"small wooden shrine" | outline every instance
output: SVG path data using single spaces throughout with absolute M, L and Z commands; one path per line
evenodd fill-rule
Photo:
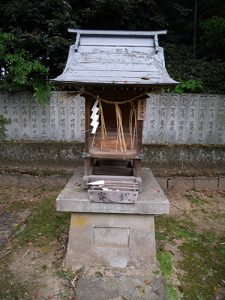
M 76 41 L 70 48 L 67 63 L 63 73 L 52 81 L 62 90 L 72 90 L 78 94 L 82 94 L 85 98 L 85 143 L 83 156 L 85 167 L 83 182 L 85 187 L 88 191 L 90 201 L 97 202 L 134 203 L 138 196 L 138 192 L 142 190 L 141 162 L 143 158 L 142 147 L 142 130 L 145 117 L 146 100 L 152 92 L 161 92 L 162 88 L 167 88 L 178 84 L 168 76 L 165 65 L 163 48 L 158 45 L 158 36 L 167 32 L 165 31 L 151 31 L 147 32 L 125 31 L 80 30 L 68 29 L 72 33 L 76 33 Z

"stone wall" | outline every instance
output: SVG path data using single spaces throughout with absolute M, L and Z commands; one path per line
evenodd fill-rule
M 155 174 L 159 174 L 162 169 L 172 170 L 175 169 L 185 174 L 189 170 L 195 170 L 201 174 L 209 173 L 205 170 L 218 169 L 220 173 L 225 173 L 225 145 L 167 145 L 163 145 L 143 145 L 144 155 L 144 159 L 143 164 L 151 167 Z M 74 164 L 81 163 L 82 159 L 83 144 L 78 142 L 55 142 L 51 141 L 39 142 L 26 142 L 22 141 L 18 142 L 12 141 L 6 141 L 4 142 L 0 142 L 0 170 L 1 168 L 2 160 L 7 161 L 17 161 L 28 165 L 33 162 L 40 162 L 47 166 L 52 163 L 62 164 L 71 164 L 74 168 Z
M 143 142 L 146 144 L 208 144 L 225 145 L 225 95 L 189 94 L 150 94 L 147 103 L 147 107 L 146 118 L 144 123 Z M 34 101 L 31 94 L 25 92 L 12 94 L 6 93 L 0 93 L 0 113 L 10 120 L 10 123 L 6 125 L 6 140 L 25 141 L 63 141 L 65 142 L 78 141 L 82 142 L 84 135 L 84 111 L 85 101 L 83 97 L 78 96 L 74 96 L 72 92 L 52 92 L 50 102 L 47 106 L 41 106 Z

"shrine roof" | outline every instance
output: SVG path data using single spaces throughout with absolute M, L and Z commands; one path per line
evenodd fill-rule
M 165 66 L 164 53 L 163 48 L 158 45 L 158 35 L 166 34 L 166 31 L 116 31 L 94 30 L 87 30 L 69 29 L 69 32 L 76 33 L 76 40 L 74 44 L 70 46 L 67 62 L 63 73 L 51 81 L 56 84 L 109 84 L 132 85 L 174 85 L 178 83 L 169 77 Z

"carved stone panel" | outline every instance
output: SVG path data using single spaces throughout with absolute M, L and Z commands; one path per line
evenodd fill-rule
M 50 99 L 49 110 L 49 136 L 50 140 L 58 140 L 58 94 L 57 92 L 53 92 Z
M 143 143 L 150 144 L 168 143 L 169 144 L 225 144 L 225 95 L 193 94 L 150 94 L 146 102 L 146 116 L 144 121 L 143 136 Z M 44 140 L 61 141 L 84 141 L 85 119 L 85 98 L 72 92 L 52 92 L 49 104 L 42 106 L 35 101 L 31 93 L 23 92 L 11 94 L 9 93 L 0 93 L 0 114 L 10 121 L 5 127 L 5 140 L 27 140 L 40 141 Z

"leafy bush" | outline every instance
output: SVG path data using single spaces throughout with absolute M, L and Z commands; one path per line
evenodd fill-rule
M 0 32 L 0 90 L 5 90 L 10 92 L 17 91 L 23 89 L 31 89 L 34 93 L 34 95 L 39 102 L 43 103 L 47 102 L 51 88 L 49 83 L 47 82 L 49 69 L 42 64 L 37 60 L 32 59 L 32 56 L 28 52 L 23 49 L 20 49 L 17 41 L 16 36 L 10 33 L 4 33 Z
M 189 88 L 191 92 L 205 92 L 218 93 L 225 92 L 225 61 L 221 59 L 215 59 L 208 61 L 205 59 L 199 59 L 194 57 L 192 53 L 192 47 L 185 45 L 176 45 L 168 43 L 164 45 L 165 49 L 165 54 L 166 64 L 168 72 L 172 78 L 180 82 L 189 82 Z M 183 88 L 187 91 L 187 86 Z
M 203 91 L 203 84 L 201 80 L 197 80 L 191 79 L 193 80 L 188 80 L 186 81 L 182 80 L 177 87 L 176 86 L 175 92 L 179 93 L 190 92 L 194 93 Z
M 223 57 L 225 50 L 225 18 L 214 16 L 212 17 L 202 22 L 201 22 L 200 26 L 202 31 L 201 41 L 205 48 L 210 51 L 211 57 L 215 57 L 220 58 L 218 57 Z

